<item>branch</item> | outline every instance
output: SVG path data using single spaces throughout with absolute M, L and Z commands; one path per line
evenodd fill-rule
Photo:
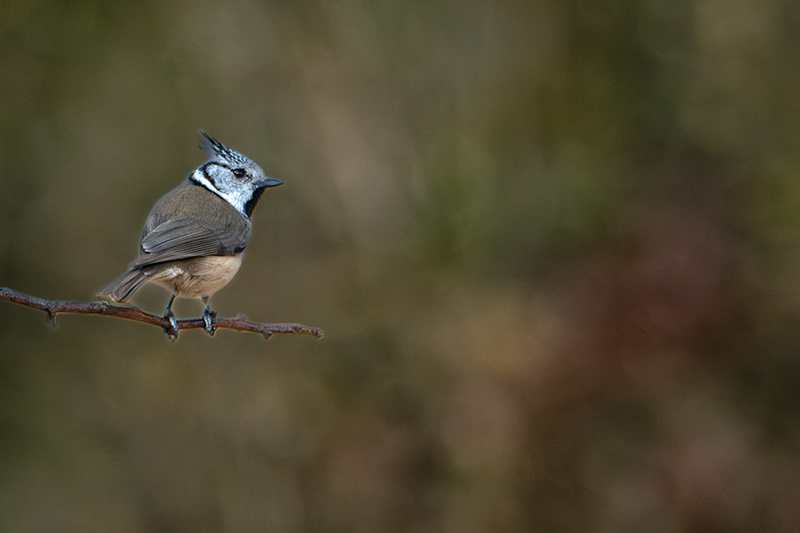
M 136 307 L 113 306 L 104 302 L 90 303 L 49 301 L 26 295 L 8 288 L 0 288 L 0 300 L 12 302 L 28 307 L 45 311 L 52 327 L 55 328 L 55 318 L 57 313 L 98 315 L 115 317 L 150 324 L 161 327 L 167 332 L 170 327 L 169 321 L 163 317 L 147 313 Z M 230 329 L 238 331 L 247 331 L 259 333 L 268 341 L 273 334 L 291 334 L 310 335 L 318 339 L 324 337 L 321 328 L 305 326 L 298 324 L 262 324 L 249 321 L 241 314 L 234 318 L 215 318 L 215 328 Z M 191 319 L 177 320 L 178 330 L 191 329 L 204 329 L 205 325 L 202 319 Z

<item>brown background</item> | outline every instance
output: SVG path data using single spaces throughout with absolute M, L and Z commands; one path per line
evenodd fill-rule
M 287 183 L 266 193 L 253 218 L 255 230 L 242 270 L 213 300 L 219 315 L 321 326 L 326 338 L 278 337 L 266 344 L 258 335 L 221 331 L 213 338 L 192 330 L 170 344 L 157 328 L 106 317 L 60 316 L 53 332 L 40 312 L 0 302 L 0 531 L 235 532 L 798 531 L 800 519 L 800 3 L 788 0 L 601 0 L 342 2 L 5 0 L 0 7 L 0 285 L 48 299 L 89 301 L 135 257 L 139 232 L 152 203 L 203 162 L 195 131 L 201 127 Z M 149 286 L 132 303 L 159 314 L 169 295 Z M 179 317 L 199 316 L 200 302 L 182 301 L 174 307 Z

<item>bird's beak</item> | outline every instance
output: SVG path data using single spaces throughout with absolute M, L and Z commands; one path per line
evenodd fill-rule
M 263 179 L 256 181 L 255 184 L 258 188 L 266 188 L 278 186 L 282 185 L 284 183 L 281 179 L 267 178 L 263 178 Z

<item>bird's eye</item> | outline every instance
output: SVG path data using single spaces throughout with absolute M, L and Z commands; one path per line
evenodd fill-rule
M 234 175 L 239 178 L 243 178 L 246 174 L 246 172 L 245 170 L 241 168 L 238 168 L 233 170 Z

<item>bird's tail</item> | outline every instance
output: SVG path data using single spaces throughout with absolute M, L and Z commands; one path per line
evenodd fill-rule
M 123 303 L 129 299 L 137 289 L 148 280 L 147 276 L 142 270 L 137 268 L 129 271 L 102 288 L 97 292 L 97 296 L 110 298 L 112 301 Z

